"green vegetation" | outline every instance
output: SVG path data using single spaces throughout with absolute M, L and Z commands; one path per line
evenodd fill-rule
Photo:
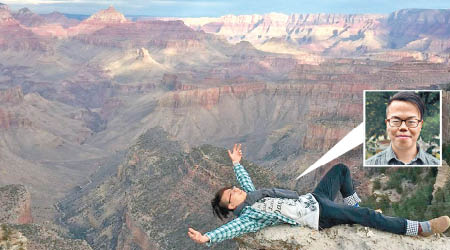
M 1 225 L 2 235 L 1 240 L 3 241 L 7 241 L 12 232 L 5 224 L 3 224 Z
M 384 185 L 374 183 L 374 187 L 379 185 L 381 189 L 395 189 L 402 197 L 399 202 L 390 202 L 388 195 L 377 196 L 373 195 L 364 200 L 360 205 L 382 210 L 384 214 L 392 216 L 397 216 L 414 220 L 423 220 L 450 213 L 447 211 L 432 208 L 435 207 L 441 207 L 443 202 L 433 201 L 434 206 L 431 204 L 432 198 L 433 185 L 435 182 L 437 172 L 436 168 L 398 168 L 387 174 L 390 178 L 388 182 Z M 414 184 L 414 190 L 404 190 L 402 185 L 407 182 Z M 450 200 L 450 196 L 443 199 L 446 200 Z
M 378 178 L 374 181 L 373 185 L 373 189 L 375 190 L 379 190 L 381 187 L 381 183 L 379 179 Z
M 21 234 L 15 230 L 14 229 L 14 225 L 10 224 L 1 224 L 0 233 L 1 237 L 0 238 L 0 250 L 7 249 L 12 249 L 25 250 L 24 241 L 20 241 L 14 240 Z

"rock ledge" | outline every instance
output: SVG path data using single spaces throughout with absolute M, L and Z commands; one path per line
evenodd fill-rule
M 264 229 L 259 232 L 242 236 L 236 239 L 240 250 L 261 249 L 269 250 L 270 249 L 281 249 L 285 250 L 294 249 L 312 249 L 317 250 L 324 249 L 328 250 L 339 249 L 357 249 L 372 250 L 385 249 L 408 250 L 446 250 L 450 244 L 450 238 L 442 235 L 437 235 L 429 237 L 418 237 L 403 236 L 384 232 L 358 225 L 351 226 L 347 225 L 342 225 L 321 231 L 317 231 L 302 227 L 294 227 L 287 225 L 279 225 L 281 226 L 269 227 Z

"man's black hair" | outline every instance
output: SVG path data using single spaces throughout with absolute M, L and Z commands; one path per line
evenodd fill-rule
M 388 102 L 386 110 L 386 114 L 387 116 L 389 104 L 390 105 L 393 101 L 402 101 L 409 102 L 413 104 L 419 109 L 420 115 L 420 120 L 423 120 L 424 115 L 425 111 L 425 105 L 423 101 L 420 97 L 419 95 L 412 91 L 405 91 L 403 92 L 399 92 L 392 96 Z
M 213 210 L 213 214 L 219 218 L 219 219 L 223 220 L 223 219 L 228 217 L 229 213 L 234 210 L 231 210 L 226 207 L 221 206 L 220 203 L 222 196 L 225 190 L 233 188 L 230 185 L 229 187 L 225 187 L 216 192 L 215 196 L 211 201 L 212 208 Z

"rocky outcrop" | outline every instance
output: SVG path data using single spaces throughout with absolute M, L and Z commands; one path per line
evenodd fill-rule
M 0 220 L 2 223 L 6 223 L 23 224 L 32 223 L 31 206 L 31 196 L 30 194 L 23 185 L 8 185 L 6 186 L 0 187 Z
M 67 38 L 68 36 L 67 30 L 59 24 L 46 24 L 36 27 L 31 27 L 29 28 L 33 33 L 42 37 L 50 37 Z
M 34 224 L 19 225 L 11 224 L 0 224 L 0 250 L 3 245 L 7 247 L 3 249 L 14 249 L 21 250 L 19 249 L 36 250 L 48 249 L 71 250 L 93 250 L 84 240 L 71 239 L 62 236 L 60 232 L 54 230 L 44 225 L 45 226 Z
M 359 15 L 331 14 L 293 14 L 289 15 L 277 13 L 271 13 L 263 15 L 245 15 L 239 16 L 229 15 L 218 18 L 216 20 L 200 21 L 192 19 L 183 19 L 187 25 L 197 30 L 202 30 L 206 32 L 221 35 L 231 42 L 236 43 L 242 41 L 248 41 L 266 51 L 275 51 L 277 47 L 282 49 L 277 53 L 290 53 L 295 54 L 309 52 L 326 54 L 331 55 L 362 54 L 368 51 L 377 50 L 385 46 L 385 42 L 378 37 L 386 32 L 380 23 L 386 16 L 369 14 Z M 289 49 L 283 49 L 287 44 L 290 44 Z M 267 42 L 273 44 L 268 47 Z
M 308 250 L 317 249 L 337 250 L 340 249 L 362 249 L 367 250 L 390 249 L 408 250 L 412 249 L 423 250 L 428 249 L 439 250 L 443 250 L 447 249 L 450 242 L 450 238 L 441 236 L 432 236 L 428 238 L 420 237 L 402 236 L 380 231 L 370 228 L 357 225 L 352 226 L 344 225 L 337 226 L 327 229 L 321 231 L 317 231 L 302 227 L 293 227 L 286 225 L 270 227 L 264 229 L 259 232 L 242 236 L 236 240 L 240 250 L 266 249 L 277 250 L 302 249 Z
M 127 48 L 146 48 L 151 47 L 161 49 L 165 49 L 164 54 L 173 55 L 179 52 L 190 50 L 196 51 L 204 46 L 201 41 L 207 35 L 199 32 L 195 32 L 180 21 L 163 21 L 157 20 L 133 22 L 127 22 L 111 24 L 88 22 L 86 20 L 78 25 L 68 29 L 68 34 L 76 39 L 88 44 L 99 45 L 108 47 Z
M 10 12 L 8 5 L 0 3 L 0 26 L 18 24 L 17 20 L 14 19 Z
M 202 30 L 206 32 L 221 35 L 231 42 L 236 43 L 242 41 L 248 41 L 266 50 L 271 48 L 260 46 L 267 42 L 276 43 L 281 47 L 287 42 L 293 45 L 290 49 L 282 51 L 295 54 L 301 51 L 317 52 L 327 55 L 341 56 L 346 55 L 360 55 L 369 52 L 377 52 L 384 49 L 408 49 L 421 51 L 442 52 L 447 52 L 449 47 L 448 40 L 449 35 L 448 20 L 450 12 L 446 10 L 404 9 L 388 15 L 363 14 L 359 15 L 333 14 L 294 14 L 288 15 L 277 13 L 272 13 L 261 15 L 243 15 L 239 16 L 229 15 L 217 18 L 188 18 L 182 19 L 186 24 L 196 30 Z M 273 38 L 280 38 L 277 43 Z
M 13 112 L 0 108 L 0 129 L 6 130 L 12 128 L 17 128 L 21 127 L 26 128 L 30 128 L 32 125 L 32 121 L 29 119 Z
M 309 125 L 305 134 L 303 149 L 307 150 L 316 151 L 323 151 L 329 149 L 342 139 L 345 135 L 353 129 L 353 127 L 349 127 L 347 122 L 342 124 L 331 122 L 325 124 L 315 123 Z
M 244 36 L 254 38 L 258 37 L 264 41 L 267 37 L 278 37 L 290 35 L 294 37 L 306 29 L 306 33 L 311 33 L 311 30 L 308 31 L 308 26 L 319 26 L 336 25 L 339 27 L 364 26 L 384 17 L 383 15 L 372 15 L 368 14 L 364 15 L 327 14 L 294 14 L 288 15 L 280 13 L 270 13 L 262 15 L 242 15 L 238 16 L 232 15 L 228 15 L 214 19 L 208 18 L 203 22 L 200 17 L 196 20 L 192 18 L 186 19 L 182 19 L 186 24 L 194 28 L 203 30 L 206 32 L 212 32 L 229 37 L 236 38 L 240 36 Z M 329 36 L 333 35 L 332 29 Z
M 220 99 L 232 95 L 238 98 L 242 99 L 249 95 L 262 92 L 266 90 L 266 84 L 247 84 L 245 85 L 238 85 L 221 87 L 217 88 L 188 90 L 184 91 L 179 91 L 171 93 L 166 97 L 160 101 L 160 106 L 165 107 L 169 107 L 176 108 L 181 107 L 196 106 L 200 106 L 209 109 L 219 104 Z
M 438 172 L 436 178 L 436 180 L 433 186 L 433 191 L 432 193 L 434 199 L 436 192 L 440 189 L 444 189 L 445 185 L 448 185 L 446 184 L 450 183 L 450 167 L 444 159 L 443 162 L 442 166 L 438 168 Z
M 39 15 L 32 12 L 27 8 L 21 8 L 18 12 L 13 14 L 13 17 L 22 25 L 26 27 L 35 34 L 44 37 L 52 37 L 67 38 L 68 34 L 66 28 L 74 26 L 81 22 L 75 19 L 70 19 L 66 17 L 62 14 L 58 12 L 54 12 L 47 14 Z
M 390 35 L 394 37 L 415 38 L 422 36 L 431 36 L 441 38 L 450 38 L 450 25 L 448 21 L 450 17 L 450 10 L 446 9 L 401 9 L 390 14 L 387 20 L 387 24 L 390 28 Z
M 120 25 L 121 24 L 129 23 L 125 16 L 119 12 L 111 5 L 108 9 L 99 11 L 83 21 L 77 25 L 69 28 L 67 33 L 71 36 L 75 36 L 81 34 L 89 34 L 102 29 L 108 26 Z
M 110 24 L 123 23 L 127 22 L 127 20 L 124 15 L 119 12 L 112 6 L 111 6 L 105 10 L 102 10 L 94 14 L 84 21 L 83 22 L 83 23 L 104 24 Z
M 30 31 L 23 28 L 20 24 L 12 15 L 7 5 L 3 5 L 0 9 L 0 34 L 8 34 L 8 36 L 0 37 L 0 50 L 4 50 L 11 49 L 19 51 L 28 50 L 45 52 L 48 48 L 45 43 Z
M 46 20 L 41 16 L 33 12 L 27 8 L 22 8 L 17 12 L 13 14 L 13 17 L 17 20 L 23 25 L 28 27 L 39 26 L 40 26 L 46 23 Z
M 15 87 L 8 89 L 4 90 L 0 90 L 0 105 L 1 103 L 0 112 L 0 129 L 5 129 L 21 127 L 31 127 L 32 123 L 29 119 L 21 116 L 15 112 L 11 112 L 8 107 L 16 106 L 24 102 L 24 98 L 23 93 L 21 87 Z
M 231 167 L 224 167 L 230 163 L 225 150 L 207 145 L 191 148 L 184 144 L 176 141 L 160 128 L 154 128 L 141 135 L 134 145 L 130 149 L 122 163 L 118 166 L 115 174 L 104 179 L 97 185 L 88 186 L 82 193 L 77 193 L 60 203 L 65 216 L 62 219 L 72 231 L 85 236 L 88 241 L 94 248 L 119 249 L 194 249 L 198 247 L 186 235 L 187 227 L 194 227 L 205 232 L 221 224 L 212 217 L 208 200 L 225 183 L 234 179 Z M 274 186 L 273 178 L 268 171 L 249 163 L 245 162 L 246 167 L 252 176 L 253 182 L 258 186 Z M 220 245 L 225 249 L 233 249 L 233 242 L 226 242 Z
M 4 90 L 0 90 L 0 104 L 5 105 L 17 105 L 23 102 L 24 100 L 23 92 L 21 87 L 15 87 L 13 88 L 12 88 Z
M 132 217 L 130 216 L 129 212 L 125 212 L 124 217 L 125 222 L 121 232 L 118 238 L 117 249 L 122 249 L 126 250 L 129 249 L 133 249 L 133 246 L 137 246 L 141 249 L 146 250 L 157 249 L 161 249 L 161 246 L 155 241 L 151 240 L 142 227 L 138 222 L 134 221 Z

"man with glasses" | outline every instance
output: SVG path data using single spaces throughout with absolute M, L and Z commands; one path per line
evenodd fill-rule
M 354 190 L 349 170 L 344 164 L 339 164 L 332 167 L 321 180 L 313 192 L 301 195 L 294 191 L 274 188 L 255 189 L 252 181 L 246 170 L 240 163 L 242 156 L 241 145 L 234 145 L 233 152 L 227 151 L 233 163 L 233 169 L 240 187 L 226 187 L 219 190 L 211 202 L 214 214 L 221 219 L 227 218 L 230 212 L 238 217 L 216 229 L 203 234 L 192 228 L 188 228 L 188 236 L 196 243 L 209 245 L 239 236 L 245 233 L 255 232 L 269 226 L 285 223 L 297 226 L 306 226 L 316 230 L 323 229 L 342 224 L 358 224 L 397 234 L 416 236 L 414 235 L 428 236 L 446 231 L 450 226 L 450 218 L 445 216 L 422 222 L 408 220 L 403 218 L 386 216 L 372 209 L 359 207 L 358 203 L 361 201 Z M 339 204 L 334 202 L 338 192 L 341 192 L 345 204 Z
M 409 91 L 396 93 L 389 101 L 386 110 L 386 118 L 385 123 L 388 136 L 391 142 L 390 146 L 383 151 L 373 156 L 366 161 L 365 165 L 439 165 L 439 160 L 422 150 L 417 143 L 424 122 L 423 120 L 425 109 L 425 105 L 421 98 L 416 93 Z

